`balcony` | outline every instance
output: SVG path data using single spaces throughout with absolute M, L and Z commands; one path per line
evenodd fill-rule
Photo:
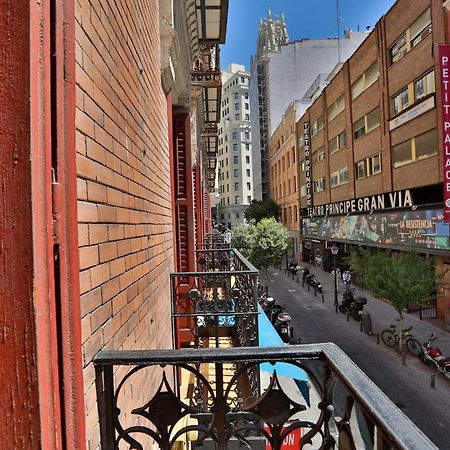
M 334 343 L 270 348 L 187 349 L 182 352 L 174 350 L 148 351 L 102 351 L 94 359 L 97 375 L 97 386 L 102 449 L 131 448 L 139 449 L 158 448 L 165 449 L 192 448 L 201 449 L 266 448 L 266 440 L 272 449 L 279 450 L 284 439 L 296 429 L 301 429 L 300 445 L 315 449 L 371 449 L 378 450 L 397 449 L 420 450 L 437 449 Z M 288 390 L 285 380 L 274 372 L 263 381 L 262 363 L 268 367 L 279 361 L 307 372 L 312 383 L 311 390 L 317 394 L 311 406 L 300 396 Z M 137 404 L 126 409 L 122 406 L 133 385 L 133 378 L 145 371 L 146 378 L 154 380 L 154 389 Z
M 237 250 L 231 249 L 218 232 L 206 236 L 204 243 L 196 245 L 197 272 L 171 274 L 172 329 L 176 350 L 120 351 L 102 351 L 94 359 L 102 449 L 132 448 L 137 449 L 225 449 L 252 448 L 266 450 L 266 441 L 272 449 L 281 450 L 283 441 L 298 436 L 297 447 L 316 449 L 427 450 L 436 448 L 335 344 L 321 344 L 273 347 L 258 347 L 257 271 Z
M 191 82 L 193 85 L 205 87 L 221 87 L 221 78 L 219 50 L 219 44 L 202 44 L 199 49 L 199 56 L 194 60 L 191 75 Z

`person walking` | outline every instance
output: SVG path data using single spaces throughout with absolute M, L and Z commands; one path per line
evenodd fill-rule
M 348 288 L 350 287 L 351 279 L 352 278 L 351 273 L 347 270 L 346 269 L 342 275 L 342 280 L 344 284 L 345 287 Z
M 336 275 L 337 279 L 337 286 L 338 290 L 341 284 L 342 279 L 341 274 L 339 267 L 336 267 L 338 268 L 332 270 L 330 274 L 330 276 L 333 280 L 334 281 Z

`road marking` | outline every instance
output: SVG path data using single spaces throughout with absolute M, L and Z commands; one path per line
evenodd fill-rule
M 294 289 L 290 290 L 287 291 L 289 292 L 296 292 L 296 290 Z

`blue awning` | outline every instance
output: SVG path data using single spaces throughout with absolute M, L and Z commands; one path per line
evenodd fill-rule
M 259 369 L 272 375 L 275 370 L 277 375 L 293 379 L 299 388 L 306 402 L 310 406 L 309 392 L 310 386 L 310 381 L 308 375 L 303 370 L 296 366 L 285 362 L 278 362 L 274 364 L 268 363 L 262 363 Z M 286 345 L 276 331 L 268 318 L 259 305 L 258 306 L 258 320 L 259 342 L 259 347 L 265 347 L 282 346 Z

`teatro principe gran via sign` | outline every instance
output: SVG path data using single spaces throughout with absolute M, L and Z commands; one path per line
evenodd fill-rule
M 365 212 L 373 213 L 373 212 L 387 209 L 400 208 L 405 208 L 414 206 L 410 190 L 403 190 L 392 192 L 379 194 L 355 199 L 352 199 L 310 207 L 307 208 L 307 216 L 320 216 L 346 214 L 355 214 Z

